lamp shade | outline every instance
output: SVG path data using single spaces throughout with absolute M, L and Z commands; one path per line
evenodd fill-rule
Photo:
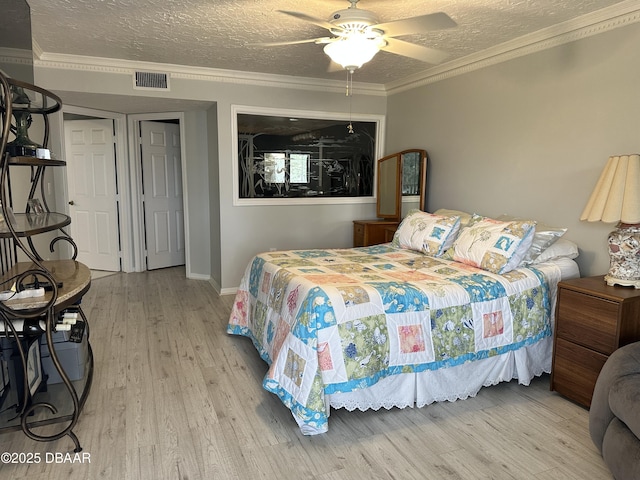
M 614 223 L 619 222 L 626 224 L 640 224 L 640 155 L 634 153 L 633 155 L 613 156 L 609 158 L 580 218 L 591 222 L 598 221 Z
M 360 34 L 352 34 L 344 38 L 329 43 L 324 47 L 324 51 L 333 61 L 349 71 L 353 71 L 372 59 L 384 44 L 384 40 L 380 38 L 369 38 Z

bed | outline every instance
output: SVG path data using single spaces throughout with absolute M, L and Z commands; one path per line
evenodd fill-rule
M 278 396 L 293 416 L 305 436 L 327 432 L 330 408 L 365 409 L 420 407 L 439 401 L 452 401 L 476 395 L 480 388 L 515 379 L 527 386 L 532 378 L 551 371 L 553 316 L 557 284 L 561 279 L 579 276 L 576 245 L 560 238 L 565 229 L 535 230 L 536 222 L 497 220 L 476 216 L 464 224 L 460 215 L 431 214 L 417 211 L 406 216 L 391 243 L 362 248 L 299 250 L 262 253 L 250 260 L 236 295 L 226 332 L 248 337 L 269 367 L 262 387 Z

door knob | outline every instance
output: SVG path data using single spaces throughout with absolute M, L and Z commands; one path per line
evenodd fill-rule
M 74 201 L 72 200 L 67 203 L 70 205 L 74 205 Z

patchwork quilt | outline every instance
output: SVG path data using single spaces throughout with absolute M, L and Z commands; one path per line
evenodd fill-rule
M 265 389 L 277 395 L 290 410 L 304 433 L 327 431 L 329 419 L 324 395 L 366 388 L 386 377 L 398 374 L 446 368 L 504 353 L 533 344 L 551 335 L 551 310 L 548 285 L 543 271 L 535 268 L 521 268 L 499 275 L 463 264 L 384 244 L 366 248 L 269 252 L 255 256 L 248 266 L 236 296 L 227 329 L 227 333 L 250 337 L 262 358 L 271 366 L 262 384 Z

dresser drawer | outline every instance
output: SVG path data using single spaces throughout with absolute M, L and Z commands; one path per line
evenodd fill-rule
M 565 289 L 560 291 L 561 299 L 558 304 L 558 313 L 556 321 L 557 331 L 557 336 L 564 339 L 589 348 L 606 355 L 611 354 L 618 346 L 618 314 L 619 304 L 589 295 Z
M 365 225 L 357 223 L 354 223 L 354 231 L 353 235 L 354 235 L 353 239 L 354 247 L 360 247 L 365 246 Z
M 551 389 L 584 406 L 589 407 L 597 378 L 608 356 L 598 353 L 557 337 L 555 345 L 552 378 Z

